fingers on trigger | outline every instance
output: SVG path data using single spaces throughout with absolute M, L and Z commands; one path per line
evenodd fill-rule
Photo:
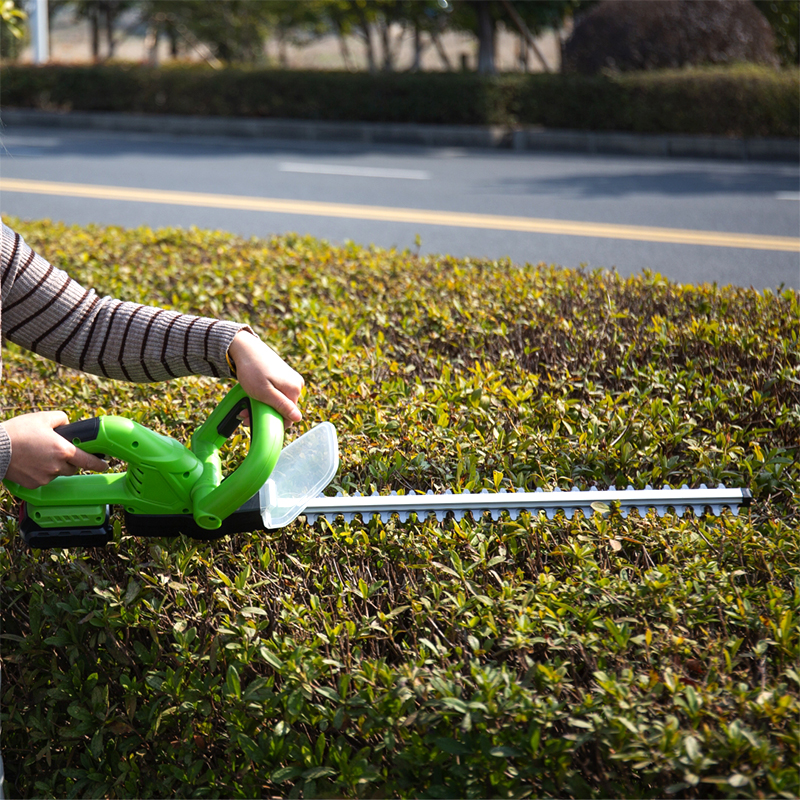
M 74 455 L 67 462 L 74 468 L 76 472 L 81 469 L 85 469 L 97 472 L 106 471 L 109 466 L 108 462 L 94 455 L 78 449 Z

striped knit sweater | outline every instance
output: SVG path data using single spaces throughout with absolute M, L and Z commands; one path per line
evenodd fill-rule
M 94 291 L 83 287 L 35 253 L 18 234 L 2 223 L 2 256 L 0 264 L 0 320 L 3 337 L 56 362 L 104 377 L 134 382 L 154 382 L 187 375 L 232 376 L 226 353 L 236 333 L 248 326 L 207 318 L 197 317 L 95 295 Z M 5 476 L 11 456 L 11 444 L 5 428 L 0 423 L 0 479 Z

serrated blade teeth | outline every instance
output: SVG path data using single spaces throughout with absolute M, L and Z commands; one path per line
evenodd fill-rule
M 375 492 L 368 496 L 359 494 L 331 497 L 320 496 L 308 504 L 305 514 L 311 524 L 323 515 L 332 519 L 340 517 L 350 524 L 358 515 L 364 521 L 377 516 L 386 524 L 395 514 L 402 523 L 412 518 L 423 521 L 432 515 L 441 523 L 450 513 L 458 522 L 468 515 L 477 522 L 486 514 L 496 523 L 506 512 L 511 519 L 517 519 L 522 511 L 538 514 L 543 512 L 550 521 L 560 514 L 571 520 L 579 510 L 585 518 L 595 513 L 594 505 L 618 508 L 621 517 L 627 517 L 633 509 L 643 518 L 653 511 L 660 517 L 670 512 L 682 517 L 690 508 L 698 517 L 707 512 L 718 515 L 727 507 L 736 516 L 740 504 L 748 503 L 750 496 L 746 490 L 738 489 L 727 490 L 723 485 L 712 489 L 669 488 L 637 490 L 629 486 L 624 490 L 603 490 L 596 487 L 583 491 L 574 486 L 568 492 L 557 489 L 547 492 L 540 488 L 530 492 L 489 491 L 453 493 L 451 489 L 442 494 L 411 491 L 407 494 L 381 495 Z M 598 513 L 608 513 L 604 508 L 597 508 Z

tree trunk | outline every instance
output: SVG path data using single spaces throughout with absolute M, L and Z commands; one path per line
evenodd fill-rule
M 340 51 L 345 69 L 348 71 L 353 71 L 351 67 L 351 58 L 344 31 L 338 19 L 334 19 L 334 25 L 336 29 L 338 41 L 339 41 Z
M 358 15 L 365 43 L 367 60 L 368 64 L 368 69 L 370 73 L 376 73 L 376 63 L 372 40 L 372 27 L 363 10 L 360 6 L 356 6 L 356 10 Z
M 380 24 L 381 41 L 383 49 L 383 63 L 382 67 L 383 71 L 388 72 L 393 71 L 393 56 L 391 44 L 391 37 L 390 24 L 384 17 Z
M 437 31 L 431 31 L 430 35 L 438 54 L 444 65 L 447 71 L 453 71 L 453 67 L 448 57 Z
M 280 27 L 277 31 L 277 37 L 278 60 L 280 68 L 285 70 L 289 68 L 288 49 L 285 30 Z
M 421 67 L 422 43 L 421 36 L 421 32 L 418 24 L 415 24 L 414 31 L 414 49 L 413 62 L 410 71 L 415 72 L 420 71 Z
M 495 25 L 491 15 L 489 0 L 481 0 L 477 3 L 479 48 L 478 63 L 478 73 L 483 74 L 494 74 L 496 70 L 495 65 Z
M 111 3 L 105 4 L 105 22 L 108 53 L 108 58 L 113 59 L 115 51 L 116 42 L 114 38 L 114 31 L 115 11 Z
M 152 20 L 149 23 L 145 39 L 145 47 L 147 51 L 148 64 L 154 67 L 158 65 L 158 46 L 160 31 L 159 24 Z
M 528 43 L 526 37 L 520 33 L 519 37 L 518 50 L 518 66 L 521 72 L 527 73 L 529 71 L 528 56 Z
M 94 62 L 99 62 L 99 11 L 98 6 L 94 5 L 91 8 L 90 17 L 91 35 L 92 57 Z
M 550 73 L 550 69 L 543 55 L 539 49 L 531 32 L 512 4 L 507 0 L 502 0 L 503 5 L 519 30 L 521 35 L 526 40 L 525 56 L 526 60 L 525 67 L 525 72 L 528 72 L 527 57 L 528 50 L 527 45 L 532 49 L 541 64 L 544 72 Z

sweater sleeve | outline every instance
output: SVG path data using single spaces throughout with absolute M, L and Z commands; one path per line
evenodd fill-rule
M 64 365 L 105 377 L 133 382 L 154 382 L 187 375 L 232 376 L 226 353 L 235 335 L 248 326 L 209 318 L 193 316 L 98 295 L 91 289 L 86 289 L 33 251 L 18 234 L 2 225 L 2 272 L 0 279 L 2 298 L 2 335 L 17 344 Z
M 11 458 L 11 454 L 12 450 L 10 438 L 5 428 L 1 422 L 0 425 L 0 480 L 5 477 Z

